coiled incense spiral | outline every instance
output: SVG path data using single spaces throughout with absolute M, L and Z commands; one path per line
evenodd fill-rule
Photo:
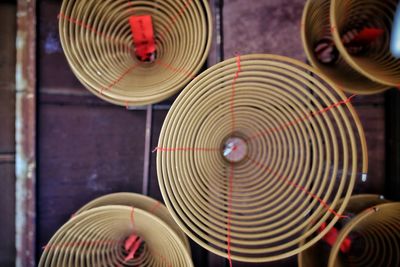
M 158 1 L 144 0 L 140 1 L 132 0 L 105 0 L 99 1 L 79 0 L 64 0 L 59 15 L 59 28 L 61 43 L 67 59 L 72 70 L 76 76 L 86 88 L 99 97 L 114 104 L 135 106 L 153 103 L 166 99 L 179 91 L 193 78 L 203 65 L 207 57 L 211 42 L 211 34 L 212 30 L 210 9 L 207 1 L 179 0 Z M 156 51 L 150 63 L 139 60 L 136 54 L 129 21 L 130 16 L 151 15 Z
M 340 219 L 350 197 L 355 181 L 367 173 L 367 153 L 364 133 L 357 115 L 348 98 L 339 90 L 334 87 L 333 83 L 317 70 L 296 60 L 274 55 L 255 54 L 236 57 L 222 62 L 208 69 L 193 80 L 176 99 L 164 122 L 157 149 L 157 169 L 160 188 L 167 207 L 176 221 L 188 236 L 208 250 L 229 259 L 247 262 L 267 262 L 292 256 L 316 243 Z M 327 224 L 325 230 L 314 235 L 323 223 Z M 300 242 L 311 236 L 310 240 L 299 246 Z M 343 196 L 343 202 L 333 209 Z
M 302 37 L 304 49 L 311 64 L 319 69 L 326 75 L 341 89 L 347 92 L 362 94 L 371 94 L 381 92 L 391 87 L 397 87 L 400 83 L 400 60 L 392 56 L 390 49 L 390 37 L 397 1 L 393 0 L 386 1 L 374 0 L 363 1 L 347 0 L 308 0 L 305 6 L 302 21 Z M 321 42 L 323 42 L 327 50 L 332 49 L 332 57 L 337 52 L 338 58 L 331 64 L 327 64 L 319 59 L 321 52 L 316 51 L 322 49 Z M 349 41 L 349 35 L 355 39 Z M 327 48 L 328 42 L 331 47 Z
M 137 208 L 153 214 L 167 224 L 170 228 L 174 230 L 178 236 L 179 236 L 189 252 L 190 254 L 190 245 L 188 240 L 186 236 L 175 222 L 171 216 L 167 208 L 161 203 L 154 199 L 144 195 L 133 193 L 124 192 L 122 193 L 115 193 L 102 196 L 91 201 L 79 209 L 75 214 L 76 215 L 93 208 L 110 205 L 122 205 Z
M 125 206 L 111 205 L 91 209 L 75 216 L 59 229 L 45 248 L 38 266 L 69 266 L 73 267 L 88 266 L 193 266 L 190 255 L 180 237 L 165 223 L 155 216 L 143 210 Z M 133 257 L 127 259 L 126 239 L 134 233 L 141 241 Z
M 350 266 L 359 267 L 373 267 L 400 266 L 400 203 L 388 203 L 375 206 L 366 210 L 354 218 L 342 229 L 330 254 L 328 265 L 330 267 Z M 350 250 L 347 254 L 340 253 L 340 246 L 344 239 L 350 235 L 355 236 Z
M 374 206 L 385 203 L 390 202 L 378 195 L 363 194 L 361 195 L 353 195 L 350 199 L 344 213 L 349 216 L 347 219 L 341 221 L 335 225 L 336 230 L 340 232 L 340 230 L 356 216 L 366 210 Z M 327 266 L 329 255 L 333 244 L 328 244 L 325 240 L 321 240 L 316 244 L 308 249 L 299 253 L 298 257 L 298 261 L 299 267 L 314 267 Z M 350 249 L 351 247 L 351 241 L 350 243 Z

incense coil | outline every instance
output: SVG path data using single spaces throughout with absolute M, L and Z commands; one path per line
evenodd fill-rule
M 386 204 L 382 204 L 366 210 L 351 220 L 341 231 L 332 249 L 329 259 L 328 267 L 352 266 L 373 267 L 400 266 L 400 203 L 390 203 Z M 342 254 L 339 255 L 340 246 L 344 239 L 351 234 L 355 235 L 357 239 L 353 240 L 351 249 L 346 255 Z
M 348 0 L 332 0 L 331 7 L 331 25 L 338 30 L 333 31 L 333 37 L 340 52 L 348 63 L 357 71 L 371 80 L 389 87 L 396 87 L 400 85 L 400 60 L 392 56 L 390 50 L 390 34 L 398 1 L 394 0 L 385 1 L 375 0 L 360 1 Z M 344 47 L 340 39 L 339 33 L 343 32 L 357 23 L 365 24 L 370 27 L 375 27 L 383 30 L 384 33 L 382 38 L 371 46 L 367 54 L 359 57 L 350 55 Z M 346 11 L 342 12 L 343 5 L 347 5 Z
M 207 57 L 211 43 L 211 34 L 212 30 L 210 9 L 207 0 L 198 1 L 188 0 L 153 1 L 147 0 L 139 1 L 117 0 L 113 1 L 63 0 L 59 17 L 59 29 L 61 43 L 67 59 L 72 70 L 76 76 L 85 87 L 94 94 L 103 99 L 114 104 L 135 106 L 154 103 L 166 99 L 176 93 L 187 84 L 202 67 Z M 131 15 L 152 15 L 156 51 L 156 59 L 152 62 L 141 62 L 136 56 L 129 21 Z
M 317 70 L 296 60 L 276 55 L 247 55 L 224 61 L 208 69 L 193 80 L 176 99 L 163 124 L 157 149 L 157 170 L 160 187 L 165 203 L 175 220 L 189 237 L 202 246 L 214 253 L 232 260 L 251 262 L 263 262 L 276 260 L 292 256 L 314 244 L 333 226 L 343 212 L 351 194 L 355 180 L 367 172 L 367 153 L 363 128 L 348 98 Z M 229 159 L 226 155 L 228 145 L 226 141 L 233 137 L 242 140 L 246 147 L 234 150 L 242 157 Z M 328 228 L 300 247 L 299 243 L 313 234 L 323 222 L 327 222 Z M 334 207 L 342 196 L 343 202 L 334 212 L 329 206 Z M 330 219 L 332 211 L 337 215 Z
M 110 205 L 120 205 L 132 207 L 140 209 L 150 213 L 154 215 L 164 222 L 172 229 L 173 229 L 180 238 L 185 245 L 190 254 L 190 245 L 188 240 L 186 236 L 175 222 L 171 216 L 167 208 L 162 204 L 156 200 L 146 196 L 134 193 L 129 193 L 115 193 L 102 196 L 91 201 L 79 209 L 75 214 L 79 214 L 90 209 Z
M 321 241 L 316 244 L 308 249 L 299 253 L 298 258 L 298 263 L 299 267 L 314 267 L 327 266 L 329 255 L 331 251 L 329 245 L 324 242 L 325 241 Z M 352 195 L 345 210 L 345 214 L 349 216 L 344 222 L 343 226 L 350 222 L 350 220 L 354 217 L 367 209 L 380 204 L 388 203 L 389 201 L 378 195 L 363 194 L 361 195 Z
M 400 61 L 390 55 L 390 32 L 394 14 L 396 1 L 387 1 L 383 2 L 378 0 L 363 1 L 341 0 L 308 0 L 305 6 L 302 19 L 301 32 L 304 50 L 311 65 L 319 69 L 342 89 L 347 92 L 361 94 L 370 94 L 379 93 L 389 88 L 400 84 Z M 383 35 L 370 45 L 365 52 L 359 55 L 352 55 L 348 52 L 343 43 L 342 38 L 347 32 L 360 27 L 376 27 L 384 30 Z M 314 50 L 317 43 L 324 39 L 331 40 L 338 51 L 339 56 L 336 63 L 332 65 L 323 64 L 318 60 Z
M 135 209 L 125 206 L 116 206 L 104 206 L 88 210 L 74 217 L 61 227 L 51 239 L 44 251 L 40 259 L 39 266 L 69 266 L 74 267 L 87 266 L 193 266 L 190 256 L 184 244 L 174 231 L 165 223 L 155 216 L 149 213 L 139 209 Z M 133 232 L 144 240 L 144 244 L 137 252 L 138 256 L 128 260 L 125 259 L 127 254 L 124 250 L 124 242 Z

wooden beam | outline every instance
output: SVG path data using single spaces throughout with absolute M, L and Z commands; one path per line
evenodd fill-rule
M 0 164 L 3 163 L 15 163 L 15 154 L 0 154 Z M 8 190 L 7 188 L 6 190 Z
M 18 0 L 17 5 L 17 28 L 16 47 L 17 51 L 16 62 L 16 119 L 15 123 L 16 147 L 16 219 L 16 267 L 31 267 L 36 266 L 35 261 L 35 243 L 36 233 L 35 228 L 36 174 L 36 156 L 35 152 L 36 144 L 35 140 L 36 138 L 36 0 Z
M 385 195 L 388 199 L 393 200 L 400 201 L 400 89 L 393 89 L 385 93 L 385 97 L 386 137 L 386 170 L 385 191 Z
M 144 147 L 145 145 L 144 154 L 144 160 L 143 173 L 142 194 L 145 195 L 149 195 L 149 181 L 150 177 L 151 157 L 151 144 L 153 117 L 153 108 L 152 104 L 147 106 L 146 117 L 145 139 L 145 142 Z
M 213 35 L 211 47 L 208 58 L 207 63 L 209 67 L 214 65 L 224 60 L 223 37 L 223 0 L 210 0 L 210 5 L 212 13 L 213 19 Z
M 15 68 L 16 54 L 15 50 L 16 26 L 16 2 L 6 1 L 0 2 L 0 70 L 0 120 L 1 124 L 0 129 L 0 177 L 1 181 L 0 208 L 0 241 L 0 266 L 5 267 L 11 267 L 15 266 L 15 207 L 15 110 Z

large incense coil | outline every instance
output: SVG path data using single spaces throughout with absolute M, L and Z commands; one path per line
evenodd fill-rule
M 330 254 L 328 266 L 331 267 L 352 266 L 357 267 L 379 267 L 400 266 L 400 203 L 389 203 L 378 205 L 365 211 L 357 216 L 348 223 L 340 232 Z M 352 234 L 357 237 L 352 243 L 350 251 L 346 254 L 339 253 L 341 243 L 347 236 Z
M 137 208 L 148 212 L 154 215 L 160 219 L 167 224 L 170 228 L 174 230 L 184 243 L 190 254 L 190 245 L 188 240 L 186 236 L 175 222 L 171 216 L 167 208 L 162 204 L 156 200 L 146 196 L 134 193 L 125 193 L 116 193 L 105 195 L 91 201 L 78 210 L 75 214 L 79 214 L 90 209 L 110 205 L 122 205 Z
M 92 1 L 86 0 L 64 0 L 59 15 L 59 28 L 61 43 L 70 66 L 76 76 L 86 88 L 99 97 L 114 104 L 123 105 L 143 105 L 158 102 L 167 98 L 176 93 L 186 85 L 202 67 L 207 57 L 210 48 L 212 27 L 211 22 L 211 13 L 207 0 L 198 1 L 184 0 L 155 1 L 145 0 L 141 1 L 115 0 Z M 142 62 L 136 56 L 129 21 L 131 15 L 152 15 L 156 47 L 156 59 L 152 62 Z
M 298 258 L 298 263 L 299 267 L 314 267 L 327 266 L 327 264 L 330 252 L 330 246 L 323 241 L 320 241 L 313 246 L 306 250 L 299 253 Z M 364 194 L 362 195 L 354 195 L 350 198 L 344 214 L 350 217 L 341 223 L 347 224 L 351 218 L 359 214 L 367 209 L 380 204 L 389 202 L 380 195 L 374 195 Z
M 338 87 L 347 92 L 361 94 L 371 94 L 381 92 L 391 87 L 400 84 L 400 78 L 398 70 L 400 66 L 399 62 L 389 55 L 390 51 L 389 29 L 392 19 L 388 18 L 391 14 L 391 9 L 386 9 L 384 18 L 376 14 L 372 15 L 370 11 L 376 7 L 373 6 L 384 6 L 388 4 L 381 5 L 379 0 L 373 1 L 361 1 L 343 0 L 339 1 L 323 0 L 308 0 L 305 6 L 302 19 L 301 32 L 303 44 L 308 60 L 312 65 L 320 70 L 332 80 Z M 372 44 L 366 53 L 355 56 L 350 55 L 341 40 L 343 35 L 354 27 L 360 26 L 360 22 L 364 26 L 384 28 L 385 32 L 382 38 L 377 42 Z M 321 63 L 317 58 L 314 51 L 316 44 L 323 39 L 332 40 L 339 53 L 336 64 L 330 65 Z M 387 20 L 387 23 L 383 23 L 382 20 Z M 390 61 L 384 61 L 390 57 Z
M 91 209 L 75 216 L 60 228 L 52 238 L 46 247 L 40 259 L 39 266 L 69 266 L 73 267 L 88 266 L 193 266 L 190 256 L 184 244 L 175 232 L 165 223 L 155 216 L 145 211 L 124 206 L 116 206 L 105 206 Z M 123 248 L 125 239 L 133 232 L 144 240 L 144 244 L 138 251 L 138 255 L 132 259 L 125 261 L 126 253 Z
M 367 153 L 364 134 L 358 117 L 348 98 L 317 70 L 296 60 L 280 56 L 259 54 L 242 56 L 224 61 L 208 69 L 193 80 L 177 98 L 164 121 L 157 150 L 157 170 L 161 191 L 167 207 L 176 221 L 190 238 L 212 252 L 229 259 L 248 262 L 263 262 L 277 260 L 294 255 L 314 244 L 335 224 L 348 202 L 356 179 L 367 173 Z M 229 146 L 226 142 L 232 137 L 241 140 L 240 147 L 234 150 L 237 158 L 224 156 Z M 315 233 L 324 221 L 329 226 L 299 248 L 299 243 Z M 342 196 L 343 201 L 334 212 L 329 206 L 334 207 Z M 336 215 L 331 218 L 332 211 Z

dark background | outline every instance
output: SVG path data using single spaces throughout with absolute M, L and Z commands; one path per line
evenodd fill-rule
M 157 181 L 155 165 L 155 155 L 146 153 L 146 126 L 150 133 L 152 149 L 156 146 L 163 120 L 168 110 L 169 102 L 155 105 L 151 117 L 145 107 L 132 110 L 109 104 L 90 94 L 73 75 L 66 61 L 59 41 L 57 16 L 62 1 L 40 0 L 37 5 L 37 180 L 36 255 L 39 259 L 42 248 L 61 225 L 65 223 L 76 210 L 92 199 L 113 192 L 127 191 L 141 193 L 145 187 L 151 197 L 162 200 Z M 212 65 L 221 60 L 232 57 L 237 53 L 271 53 L 289 56 L 305 62 L 306 58 L 302 47 L 300 36 L 300 21 L 305 0 L 210 0 L 214 15 L 215 40 L 219 34 L 222 41 L 220 45 L 214 41 L 207 65 Z M 16 1 L 1 1 L 0 9 L 0 193 L 0 266 L 13 266 L 15 257 L 14 239 L 15 235 L 15 139 L 15 57 Z M 359 180 L 354 193 L 371 193 L 384 194 L 390 198 L 399 198 L 399 124 L 400 90 L 393 89 L 384 94 L 369 96 L 358 96 L 353 102 L 362 120 L 367 138 L 370 162 L 368 180 L 364 183 Z M 198 267 L 227 266 L 226 260 L 207 252 L 193 243 L 193 261 Z M 234 266 L 296 266 L 296 256 L 281 262 L 255 265 L 234 262 Z M 143 184 L 143 176 L 148 165 L 149 185 Z

